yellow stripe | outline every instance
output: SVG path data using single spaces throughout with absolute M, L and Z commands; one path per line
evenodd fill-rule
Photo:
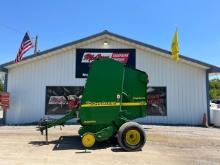
M 143 106 L 148 104 L 145 102 L 126 102 L 119 104 L 121 103 L 113 102 L 105 103 L 99 102 L 95 102 L 97 103 L 90 103 L 82 104 L 81 107 L 107 107 L 122 106 Z
M 129 102 L 125 103 L 122 103 L 122 106 L 136 106 L 143 105 L 147 105 L 147 103 L 145 102 Z

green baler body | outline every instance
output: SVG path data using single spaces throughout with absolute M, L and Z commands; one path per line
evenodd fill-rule
M 89 72 L 80 106 L 77 110 L 74 110 L 66 114 L 64 117 L 50 121 L 44 121 L 40 122 L 38 127 L 40 131 L 46 130 L 51 127 L 58 125 L 63 125 L 70 119 L 79 117 L 78 120 L 82 126 L 79 130 L 79 134 L 82 136 L 87 133 L 93 133 L 95 137 L 98 142 L 107 140 L 114 136 L 117 132 L 121 125 L 131 120 L 142 117 L 146 116 L 146 91 L 148 80 L 147 74 L 139 70 L 128 67 L 124 64 L 108 58 L 96 60 L 91 63 Z
M 121 63 L 111 59 L 106 58 L 92 62 L 87 80 L 83 94 L 83 97 L 81 101 L 81 105 L 79 109 L 79 113 L 80 123 L 83 127 L 79 130 L 79 134 L 82 135 L 87 132 L 91 132 L 97 134 L 98 141 L 106 140 L 115 134 L 120 126 L 126 122 L 146 115 L 146 90 L 148 79 L 147 74 L 143 72 L 136 69 L 130 68 Z

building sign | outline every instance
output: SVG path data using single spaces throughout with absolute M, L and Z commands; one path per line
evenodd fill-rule
M 3 108 L 4 109 L 8 108 L 9 107 L 10 95 L 8 92 L 3 92 L 2 94 L 1 92 L 0 99 L 0 104 Z
M 158 116 L 167 116 L 167 102 L 166 97 L 167 99 L 166 91 L 166 87 L 148 87 L 147 92 L 147 99 L 148 104 L 147 109 L 147 115 Z
M 69 86 L 55 86 L 57 87 L 52 86 L 50 87 L 46 87 L 46 114 L 64 114 L 76 108 L 78 108 L 78 106 L 80 102 L 80 98 L 79 98 L 82 94 L 84 88 L 83 87 Z
M 89 64 L 96 59 L 105 58 L 110 58 L 116 60 L 125 64 L 128 66 L 135 68 L 135 53 L 136 55 L 135 49 L 76 49 L 76 78 L 86 78 L 88 75 L 89 68 Z

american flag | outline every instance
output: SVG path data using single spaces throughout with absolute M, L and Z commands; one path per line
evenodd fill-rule
M 23 55 L 30 49 L 33 47 L 34 47 L 34 46 L 27 32 L 26 32 L 21 44 L 15 60 L 15 64 L 16 63 L 22 60 Z

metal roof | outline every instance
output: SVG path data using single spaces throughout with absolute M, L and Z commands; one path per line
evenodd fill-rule
M 115 37 L 129 42 L 134 43 L 141 46 L 157 51 L 168 55 L 169 57 L 171 54 L 171 52 L 164 49 L 159 48 L 152 45 L 141 42 L 133 39 L 129 38 L 113 33 L 106 30 L 104 30 L 104 31 L 78 40 L 61 45 L 38 53 L 30 55 L 31 56 L 24 57 L 22 61 L 23 61 L 41 56 L 43 56 L 50 52 L 58 50 L 82 42 L 99 37 L 105 35 L 107 35 Z M 180 59 L 184 59 L 184 60 L 188 61 L 210 68 L 209 71 L 210 72 L 220 72 L 220 67 L 215 66 L 198 60 L 194 59 L 181 55 L 180 54 Z M 3 71 L 7 71 L 6 67 L 10 65 L 14 64 L 14 61 L 11 61 L 0 65 L 0 70 Z

